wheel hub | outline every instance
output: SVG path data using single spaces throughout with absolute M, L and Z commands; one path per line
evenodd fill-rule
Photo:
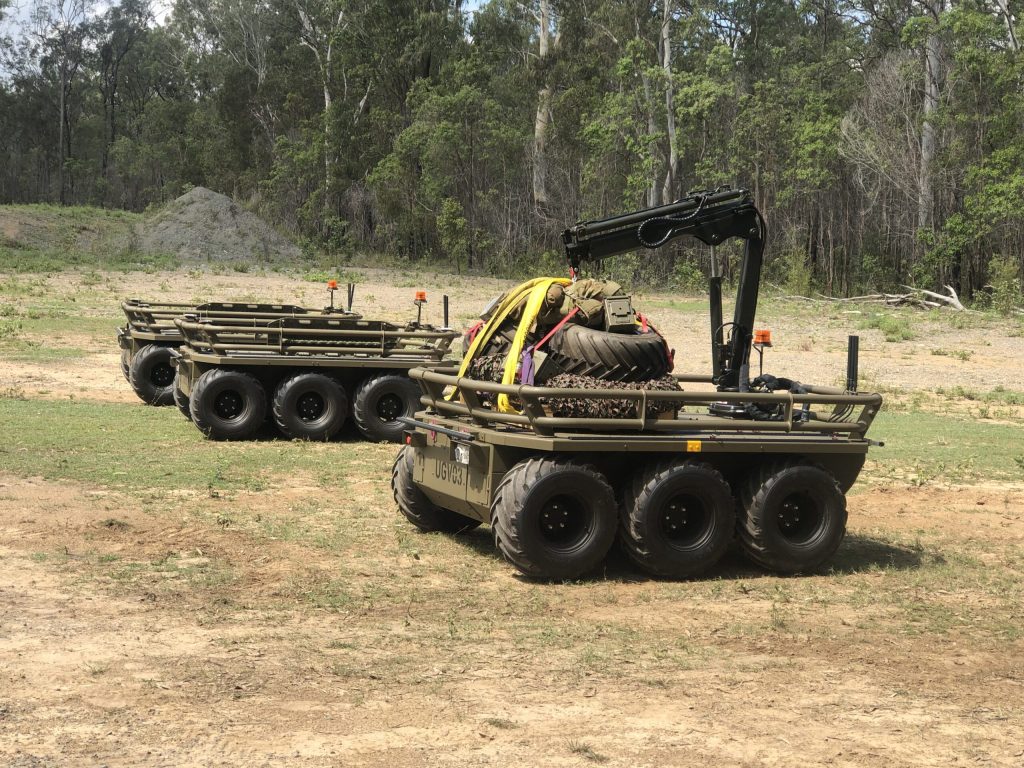
M 788 540 L 797 543 L 805 542 L 811 539 L 817 532 L 821 525 L 822 519 L 822 511 L 819 504 L 809 496 L 803 493 L 794 493 L 783 499 L 779 506 L 777 520 L 780 533 Z
M 664 537 L 676 546 L 691 546 L 698 542 L 706 535 L 710 516 L 707 506 L 697 497 L 687 494 L 680 494 L 670 498 L 664 506 L 660 518 L 660 523 Z
M 151 370 L 150 377 L 152 383 L 156 386 L 162 388 L 169 386 L 173 383 L 175 373 L 173 368 L 169 365 L 165 363 L 155 365 Z
M 405 410 L 404 405 L 400 397 L 394 394 L 384 394 L 378 401 L 376 405 L 376 412 L 378 416 L 382 421 L 389 422 L 394 421 L 398 418 L 403 415 Z
M 322 416 L 325 410 L 325 403 L 323 398 L 317 392 L 306 392 L 299 397 L 296 405 L 298 414 L 301 420 L 305 422 L 315 421 Z
M 217 416 L 226 420 L 233 420 L 239 417 L 243 409 L 243 400 L 237 391 L 228 390 L 218 394 L 214 400 L 214 411 Z
M 539 525 L 541 534 L 546 541 L 557 548 L 568 549 L 574 546 L 585 537 L 588 529 L 586 513 L 571 499 L 564 497 L 556 497 L 545 504 L 540 512 Z

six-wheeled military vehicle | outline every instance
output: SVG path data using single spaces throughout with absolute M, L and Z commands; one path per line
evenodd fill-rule
M 448 327 L 448 296 L 444 297 L 444 326 L 436 327 L 420 321 L 426 293 L 417 292 L 417 319 L 404 325 L 362 318 L 298 315 L 248 325 L 188 314 L 173 321 L 184 343 L 171 354 L 176 373 L 174 396 L 180 408 L 207 437 L 223 440 L 251 439 L 269 419 L 284 437 L 326 441 L 337 434 L 350 414 L 358 430 L 366 440 L 399 442 L 405 429 L 399 418 L 411 416 L 419 408 L 419 388 L 407 375 L 410 368 L 443 361 L 458 333 Z
M 478 332 L 504 362 L 474 366 L 472 346 L 461 367 L 423 366 L 409 372 L 421 386 L 424 411 L 403 420 L 408 431 L 392 472 L 392 492 L 402 514 L 421 530 L 457 533 L 488 523 L 499 551 L 526 576 L 550 580 L 574 579 L 598 567 L 616 539 L 637 566 L 658 577 L 686 578 L 705 573 L 735 540 L 755 563 L 778 573 L 810 572 L 826 563 L 840 545 L 847 523 L 845 495 L 860 473 L 871 441 L 865 436 L 882 403 L 880 395 L 857 392 L 857 337 L 851 337 L 845 388 L 805 385 L 778 376 L 749 374 L 752 350 L 762 354 L 771 337 L 753 329 L 766 234 L 763 220 L 747 191 L 727 189 L 693 194 L 673 204 L 574 226 L 563 234 L 573 280 L 583 264 L 641 248 L 656 248 L 685 235 L 714 247 L 733 237 L 745 241 L 733 320 L 722 322 L 722 277 L 715 259 L 709 281 L 712 369 L 708 374 L 686 373 L 647 383 L 604 373 L 634 369 L 637 356 L 615 352 L 621 345 L 591 328 L 592 352 L 562 337 L 553 367 L 532 353 L 572 328 L 570 306 L 544 316 L 542 309 L 552 284 L 532 286 L 502 303 Z M 632 310 L 615 295 L 606 297 L 605 324 L 614 317 L 620 334 L 634 341 L 647 331 L 645 322 L 621 323 Z M 566 348 L 591 361 L 598 377 L 579 377 L 579 365 L 561 365 Z M 519 328 L 509 330 L 518 313 Z

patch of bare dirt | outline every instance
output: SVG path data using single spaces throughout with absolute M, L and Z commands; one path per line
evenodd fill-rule
M 489 630 L 482 636 L 465 636 L 463 626 L 482 612 L 465 608 L 460 591 L 397 611 L 387 599 L 332 613 L 294 601 L 294 576 L 312 565 L 329 568 L 335 555 L 294 543 L 253 539 L 239 531 L 204 525 L 178 509 L 141 511 L 131 497 L 80 485 L 0 477 L 0 759 L 11 765 L 538 765 L 944 766 L 969 765 L 1020 766 L 1024 739 L 1024 666 L 1019 653 L 1003 653 L 956 635 L 944 638 L 860 630 L 861 611 L 809 604 L 793 608 L 799 631 L 733 632 L 738 615 L 772 613 L 774 602 L 755 580 L 686 583 L 624 582 L 538 587 L 506 575 L 471 586 L 491 596 Z M 978 488 L 955 492 L 921 489 L 887 506 L 889 492 L 875 489 L 851 498 L 854 536 L 879 528 L 908 535 L 946 509 L 939 524 L 950 536 L 1002 539 L 1021 536 L 1022 490 Z M 547 642 L 528 634 L 521 615 L 535 600 L 546 600 L 543 625 L 576 640 Z M 627 631 L 665 653 L 626 655 L 607 639 Z M 814 577 L 825 590 L 844 590 L 865 576 Z M 131 576 L 96 578 L 111 557 L 119 557 Z M 389 590 L 386 559 L 377 562 L 379 589 Z M 298 485 L 286 491 L 292 499 L 319 493 Z

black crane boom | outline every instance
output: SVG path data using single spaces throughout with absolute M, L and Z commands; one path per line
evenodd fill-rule
M 692 193 L 673 203 L 598 220 L 581 222 L 563 232 L 567 258 L 574 276 L 583 262 L 598 262 L 609 257 L 643 248 L 654 250 L 680 237 L 691 236 L 709 245 L 717 245 L 733 237 L 745 240 L 734 314 L 727 343 L 723 338 L 726 325 L 722 323 L 721 277 L 711 276 L 709 286 L 712 344 L 713 376 L 719 389 L 741 389 L 748 385 L 748 368 L 766 236 L 764 221 L 747 190 L 722 188 L 712 192 L 705 191 Z

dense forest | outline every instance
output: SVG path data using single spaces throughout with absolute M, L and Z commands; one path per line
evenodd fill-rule
M 177 0 L 159 22 L 147 0 L 128 0 L 92 7 L 89 0 L 39 0 L 0 26 L 0 202 L 48 201 L 143 210 L 201 184 L 237 197 L 317 249 L 386 251 L 403 259 L 444 261 L 454 269 L 506 273 L 553 263 L 562 227 L 579 219 L 671 201 L 691 190 L 728 184 L 749 188 L 769 221 L 771 279 L 838 294 L 907 283 L 929 288 L 950 284 L 965 297 L 980 296 L 993 279 L 1018 280 L 1024 260 L 1024 59 L 1019 49 L 1022 0 L 492 0 Z M 707 249 L 691 247 L 634 258 L 634 275 L 685 283 L 707 267 Z

